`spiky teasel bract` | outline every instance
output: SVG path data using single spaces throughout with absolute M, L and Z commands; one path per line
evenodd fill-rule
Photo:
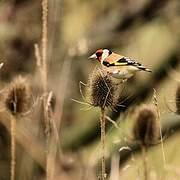
M 115 80 L 110 75 L 109 76 L 107 71 L 101 68 L 95 68 L 92 74 L 90 74 L 88 82 L 87 91 L 87 97 L 92 106 L 103 108 L 108 107 L 112 108 L 117 104 L 118 100 L 118 86 Z
M 138 112 L 137 115 L 133 131 L 134 135 L 134 138 L 140 142 L 142 146 L 147 146 L 156 142 L 159 135 L 157 119 L 156 114 L 153 108 L 146 105 L 145 105 L 141 107 Z
M 30 90 L 29 86 L 26 81 L 26 79 L 25 79 L 20 76 L 16 78 L 10 84 L 8 88 L 7 93 L 5 100 L 5 104 L 7 109 L 14 115 L 23 113 L 27 111 L 31 103 L 30 96 Z
M 179 114 L 180 114 L 180 83 L 177 87 L 176 94 L 176 113 Z

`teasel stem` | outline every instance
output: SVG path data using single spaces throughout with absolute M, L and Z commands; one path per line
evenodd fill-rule
M 145 145 L 141 144 L 142 154 L 143 158 L 144 172 L 144 180 L 148 180 L 148 168 L 147 155 L 147 149 Z
M 105 167 L 105 108 L 103 107 L 101 107 L 101 116 L 100 120 L 101 126 L 101 148 L 102 152 L 101 161 L 101 179 L 104 180 L 105 180 L 106 176 Z
M 16 157 L 16 121 L 27 111 L 30 106 L 30 90 L 28 84 L 27 82 L 26 84 L 26 79 L 19 76 L 19 77 L 14 79 L 7 89 L 7 93 L 5 97 L 4 104 L 7 110 L 10 114 L 10 127 L 11 133 L 10 131 L 11 141 L 11 149 L 10 154 L 11 152 L 10 173 L 10 179 L 13 180 L 15 179 L 15 175 Z
M 16 119 L 12 117 L 11 118 L 11 122 L 10 120 L 11 126 L 11 180 L 15 180 L 15 172 L 16 156 L 16 138 L 15 140 L 16 132 Z
M 118 92 L 119 88 L 116 83 L 111 76 L 110 77 L 108 73 L 105 69 L 99 68 L 95 68 L 93 72 L 89 76 L 87 87 L 88 96 L 87 96 L 91 105 L 95 107 L 99 107 L 101 111 L 100 119 L 101 135 L 101 156 L 100 154 L 101 160 L 101 180 L 105 180 L 106 178 L 106 174 L 105 169 L 106 171 L 105 162 L 105 117 L 106 119 L 105 112 L 106 108 L 110 108 L 112 109 L 117 105 L 119 98 Z

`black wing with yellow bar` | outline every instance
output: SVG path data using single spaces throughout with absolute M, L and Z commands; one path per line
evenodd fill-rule
M 113 66 L 119 66 L 130 65 L 137 66 L 141 66 L 141 64 L 137 62 L 136 61 L 126 57 L 122 57 L 124 58 L 120 58 L 118 61 L 114 62 L 103 61 L 103 65 L 108 66 L 106 67 Z

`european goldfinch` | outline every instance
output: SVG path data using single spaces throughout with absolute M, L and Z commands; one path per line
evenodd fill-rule
M 133 76 L 136 72 L 141 71 L 152 72 L 151 70 L 146 68 L 145 66 L 138 62 L 132 59 L 115 53 L 107 49 L 98 49 L 94 54 L 89 57 L 91 59 L 97 59 L 100 63 L 101 61 L 102 66 L 107 69 L 108 73 L 114 77 L 115 78 L 125 81 L 129 78 Z

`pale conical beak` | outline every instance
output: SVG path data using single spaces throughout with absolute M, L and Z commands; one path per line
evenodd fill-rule
M 92 54 L 89 58 L 90 59 L 97 59 L 97 58 L 96 54 Z

